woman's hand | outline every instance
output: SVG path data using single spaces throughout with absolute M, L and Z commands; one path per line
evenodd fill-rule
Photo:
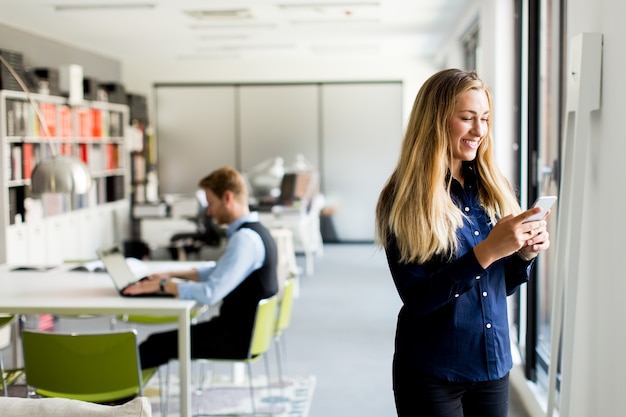
M 519 251 L 520 254 L 524 259 L 529 260 L 537 256 L 538 252 L 548 249 L 550 245 L 549 234 L 547 231 L 547 223 L 545 219 L 550 213 L 549 210 L 543 220 L 526 222 L 527 219 L 540 212 L 541 208 L 532 208 L 516 216 L 509 215 L 501 219 L 493 228 L 485 240 L 475 246 L 474 251 L 478 261 L 484 269 L 494 262 Z
M 550 210 L 548 210 L 547 214 L 541 222 L 543 222 L 543 226 L 538 227 L 535 231 L 534 236 L 526 241 L 523 247 L 517 251 L 520 256 L 521 257 L 526 260 L 530 260 L 537 256 L 539 252 L 547 250 L 550 246 L 549 234 L 546 223 L 545 218 L 550 214 Z M 528 222 L 531 223 L 538 223 L 536 222 Z

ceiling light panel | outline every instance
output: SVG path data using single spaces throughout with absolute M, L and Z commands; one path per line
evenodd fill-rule
M 184 13 L 189 16 L 199 21 L 243 20 L 253 19 L 253 13 L 248 9 L 223 9 L 221 10 L 215 9 L 213 10 L 185 10 Z
M 96 11 L 109 10 L 114 11 L 125 10 L 148 9 L 153 9 L 157 6 L 153 3 L 104 3 L 98 4 L 88 3 L 86 4 L 83 3 L 79 4 L 70 4 L 54 5 L 53 7 L 56 12 L 77 11 Z
M 380 3 L 376 2 L 361 2 L 351 3 L 348 2 L 344 3 L 308 3 L 278 4 L 277 7 L 290 19 L 300 21 L 312 21 L 317 19 L 321 19 L 327 21 L 331 19 L 339 21 L 348 21 L 354 19 L 377 19 L 380 13 Z

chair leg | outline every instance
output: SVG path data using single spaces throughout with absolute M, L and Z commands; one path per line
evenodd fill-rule
M 168 362 L 164 365 L 159 367 L 157 371 L 158 375 L 157 376 L 159 380 L 160 405 L 161 417 L 167 417 L 169 406 L 169 389 L 170 385 L 169 383 L 170 371 L 170 367 Z M 163 374 L 163 367 L 165 367 L 165 377 Z
M 213 362 L 209 360 L 201 359 L 194 359 L 191 364 L 193 377 L 192 380 L 192 384 L 196 381 L 195 387 L 193 393 L 198 396 L 202 396 L 204 393 L 204 387 L 206 380 L 208 374 L 210 383 L 213 373 Z M 194 415 L 203 415 L 204 411 L 202 408 L 202 401 L 199 401 L 199 407 L 200 407 Z M 169 371 L 168 373 L 168 382 L 169 380 Z M 169 381 L 168 384 L 169 387 Z
M 280 338 L 276 337 L 275 336 L 274 341 L 274 342 L 276 354 L 277 368 L 278 372 L 279 382 L 281 389 L 284 387 L 283 371 L 282 366 L 281 350 L 280 343 Z
M 256 417 L 256 409 L 254 396 L 254 392 L 252 374 L 252 369 L 251 364 L 249 361 L 245 363 L 247 363 L 248 373 L 249 382 L 250 394 L 252 410 L 252 413 L 253 417 Z
M 196 395 L 200 396 L 203 395 L 204 387 L 208 373 L 212 375 L 212 364 L 209 360 L 197 359 L 192 362 L 192 372 L 196 373 L 195 381 L 197 381 L 195 391 Z M 211 377 L 209 375 L 209 381 L 211 381 Z
M 2 356 L 1 351 L 0 354 L 0 377 L 2 380 L 2 386 L 3 394 L 6 398 L 8 396 L 7 387 L 7 385 L 5 379 L 4 368 Z
M 279 383 L 281 395 L 282 400 L 287 397 L 285 397 L 284 388 L 285 386 L 283 368 L 282 364 L 283 362 L 281 355 L 281 348 L 280 343 L 281 341 L 279 337 L 275 337 L 274 340 L 276 355 L 277 366 Z
M 263 354 L 264 360 L 264 362 L 266 374 L 267 382 L 268 397 L 271 399 L 270 404 L 270 415 L 273 415 L 273 406 L 274 402 L 273 400 L 271 384 L 270 375 L 269 359 L 267 354 Z

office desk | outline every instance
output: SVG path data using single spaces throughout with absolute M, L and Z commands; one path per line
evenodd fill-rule
M 189 300 L 158 298 L 131 298 L 119 296 L 108 276 L 104 273 L 70 272 L 62 269 L 46 272 L 19 271 L 11 272 L 9 266 L 3 265 L 0 268 L 0 313 L 21 314 L 38 314 L 79 315 L 83 314 L 104 315 L 134 314 L 143 315 L 168 315 L 178 317 L 180 375 L 180 400 L 182 417 L 191 417 L 191 412 L 190 339 L 190 311 L 196 302 Z

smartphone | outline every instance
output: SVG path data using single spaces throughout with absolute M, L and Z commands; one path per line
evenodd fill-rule
M 536 199 L 534 203 L 532 204 L 531 208 L 536 207 L 541 207 L 542 211 L 539 213 L 526 220 L 524 223 L 534 221 L 540 220 L 544 218 L 545 214 L 552 206 L 556 202 L 557 198 L 556 196 L 543 196 Z

